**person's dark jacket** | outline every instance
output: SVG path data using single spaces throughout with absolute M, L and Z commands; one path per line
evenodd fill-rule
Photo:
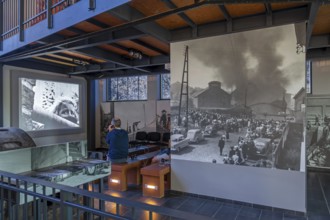
M 106 141 L 109 146 L 108 156 L 111 160 L 120 159 L 124 159 L 128 157 L 128 147 L 129 143 L 128 138 L 128 134 L 126 130 L 122 129 L 118 129 L 116 128 L 109 132 L 108 133 L 106 137 Z

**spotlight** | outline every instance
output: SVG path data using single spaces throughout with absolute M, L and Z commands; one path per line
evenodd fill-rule
M 137 50 L 133 49 L 129 49 L 128 53 L 131 58 L 137 59 L 141 60 L 142 58 L 143 57 L 141 52 Z

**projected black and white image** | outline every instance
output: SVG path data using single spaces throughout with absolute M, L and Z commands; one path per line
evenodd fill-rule
M 171 123 L 172 135 L 171 139 L 172 159 L 180 159 L 225 164 L 292 170 L 300 171 L 304 150 L 303 136 L 304 132 L 303 120 L 304 110 L 303 101 L 305 94 L 305 59 L 304 54 L 296 54 L 296 34 L 294 25 L 278 27 L 232 34 L 228 35 L 175 43 L 171 44 L 171 61 Z
M 46 130 L 68 128 L 74 128 L 79 127 L 80 122 L 79 109 L 79 85 L 77 84 L 59 82 L 24 78 L 20 78 L 20 108 L 19 125 L 22 129 L 27 131 L 40 130 Z
M 306 151 L 307 161 L 307 165 L 311 167 L 317 167 L 330 168 L 330 151 L 329 147 L 330 143 L 330 110 L 329 106 L 330 96 L 314 96 L 307 99 L 306 114 L 307 121 L 306 128 L 306 145 L 307 153 Z

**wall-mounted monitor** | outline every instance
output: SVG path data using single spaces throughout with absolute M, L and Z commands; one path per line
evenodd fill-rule
M 84 129 L 84 124 L 82 120 L 84 112 L 84 97 L 83 93 L 85 89 L 85 84 L 83 79 L 75 78 L 70 78 L 53 75 L 28 72 L 17 70 L 11 70 L 11 92 L 12 90 L 11 107 L 12 111 L 11 118 L 12 124 L 28 132 L 34 136 L 40 136 L 57 135 L 75 133 L 81 133 Z

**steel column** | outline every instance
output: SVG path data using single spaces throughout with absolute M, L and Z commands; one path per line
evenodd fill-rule
M 0 1 L 0 51 L 4 50 L 3 49 L 3 28 L 4 18 L 3 7 L 3 3 L 4 5 L 3 1 Z
M 3 124 L 3 106 L 4 108 L 3 101 L 3 91 L 4 93 L 3 88 L 4 88 L 3 85 L 3 66 L 0 62 L 0 89 L 1 87 L 0 92 L 0 127 L 1 127 L 5 126 Z M 1 220 L 1 215 L 0 218 Z M 1 202 L 0 204 L 1 206 Z
M 91 10 L 94 10 L 96 7 L 96 1 L 94 0 L 89 0 L 89 8 L 87 9 Z
M 19 20 L 18 18 L 19 22 L 19 41 L 23 42 L 24 40 L 24 6 L 25 8 L 24 4 L 24 0 L 17 0 L 18 2 Z
M 52 0 L 47 0 L 47 15 L 48 29 L 52 29 L 53 27 L 53 22 L 52 7 Z

